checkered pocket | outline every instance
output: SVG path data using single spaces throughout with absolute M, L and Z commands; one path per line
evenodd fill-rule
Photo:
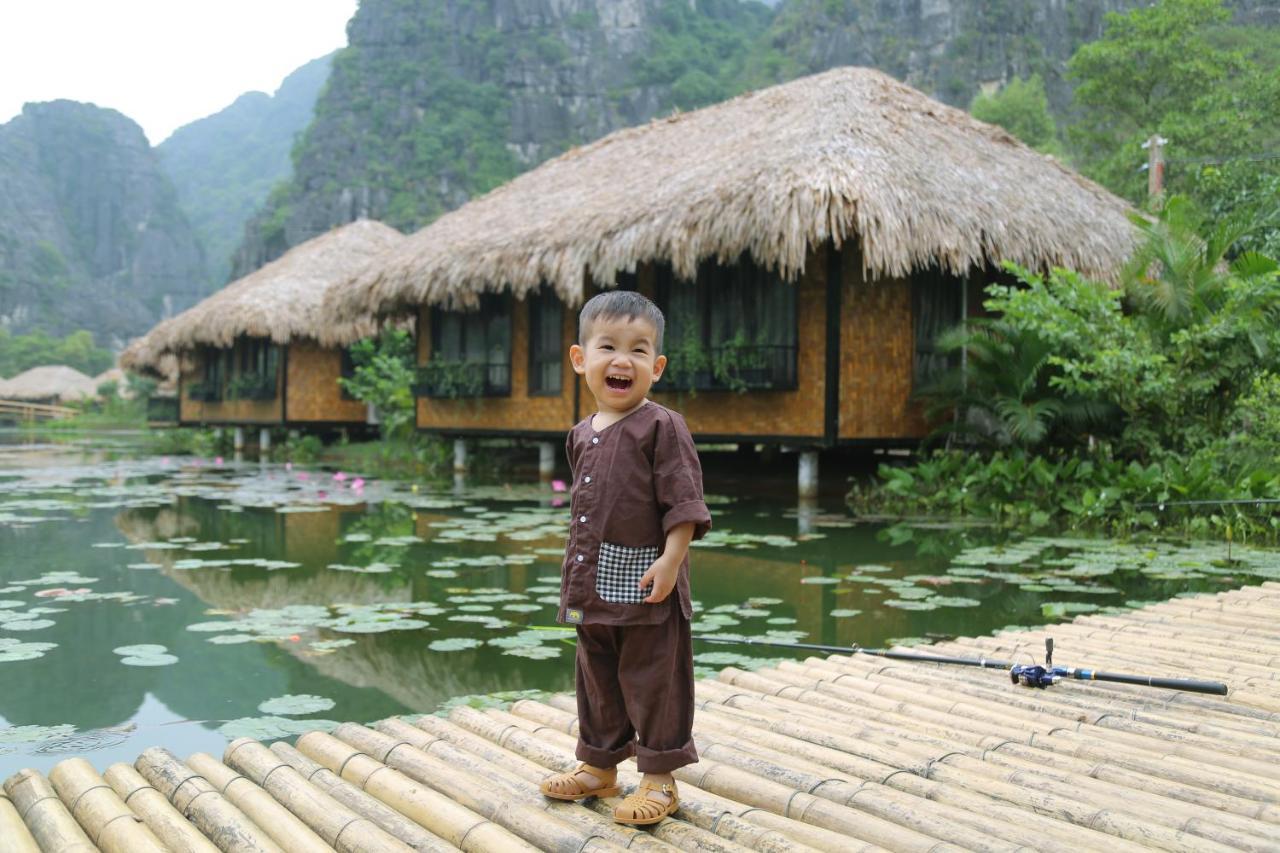
M 601 543 L 596 575 L 596 591 L 599 597 L 607 602 L 625 604 L 640 604 L 652 591 L 652 584 L 641 590 L 637 585 L 640 579 L 658 557 L 660 549 L 656 546 L 631 547 L 607 543 Z

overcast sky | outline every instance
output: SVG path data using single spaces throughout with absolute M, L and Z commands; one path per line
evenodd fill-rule
M 346 44 L 345 25 L 355 11 L 358 0 L 0 0 L 0 124 L 10 121 L 26 102 L 71 99 L 116 109 L 140 124 L 152 144 L 159 144 L 178 127 L 223 109 L 242 93 L 253 90 L 273 93 L 289 72 Z

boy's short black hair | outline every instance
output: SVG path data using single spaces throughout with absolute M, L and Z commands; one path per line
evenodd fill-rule
M 592 324 L 598 319 L 626 317 L 628 321 L 640 318 L 652 324 L 656 330 L 655 355 L 662 354 L 665 320 L 662 312 L 654 302 L 638 292 L 622 290 L 608 290 L 593 297 L 582 308 L 579 317 L 579 344 L 584 345 L 589 338 Z

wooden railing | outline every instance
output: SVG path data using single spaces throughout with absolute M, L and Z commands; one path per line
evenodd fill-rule
M 11 400 L 0 400 L 0 419 L 6 420 L 15 418 L 27 421 L 31 421 L 39 419 L 58 419 L 72 417 L 78 414 L 77 410 L 70 407 Z

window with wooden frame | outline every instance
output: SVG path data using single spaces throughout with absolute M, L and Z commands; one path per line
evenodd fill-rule
M 529 348 L 528 391 L 530 395 L 559 395 L 562 389 L 564 356 L 563 325 L 563 304 L 551 287 L 544 286 L 528 297 Z
M 657 390 L 682 391 L 706 391 L 794 390 L 797 386 L 797 287 L 743 256 L 735 264 L 723 265 L 711 260 L 700 265 L 695 282 L 676 279 L 667 265 L 656 269 L 656 297 L 666 319 L 664 350 L 669 363 Z
M 234 374 L 227 384 L 227 395 L 233 399 L 264 400 L 273 399 L 277 394 L 279 363 L 279 348 L 267 338 L 252 337 L 240 337 L 231 352 Z
M 481 296 L 478 310 L 452 311 L 432 310 L 430 319 L 431 351 L 430 361 L 419 369 L 414 391 L 416 395 L 424 397 L 456 397 L 505 396 L 511 393 L 511 294 L 486 294 Z
M 219 349 L 206 346 L 200 348 L 199 353 L 201 369 L 201 378 L 188 387 L 187 396 L 192 400 L 207 402 L 215 402 L 223 399 L 223 383 L 227 373 L 230 351 L 225 349 Z
M 936 267 L 914 273 L 911 278 L 914 349 L 913 372 L 913 390 L 918 390 L 936 381 L 946 373 L 959 367 L 961 357 L 959 352 L 948 353 L 938 348 L 937 341 L 939 335 L 961 324 L 965 316 L 964 303 L 966 296 L 967 280 L 944 272 Z

